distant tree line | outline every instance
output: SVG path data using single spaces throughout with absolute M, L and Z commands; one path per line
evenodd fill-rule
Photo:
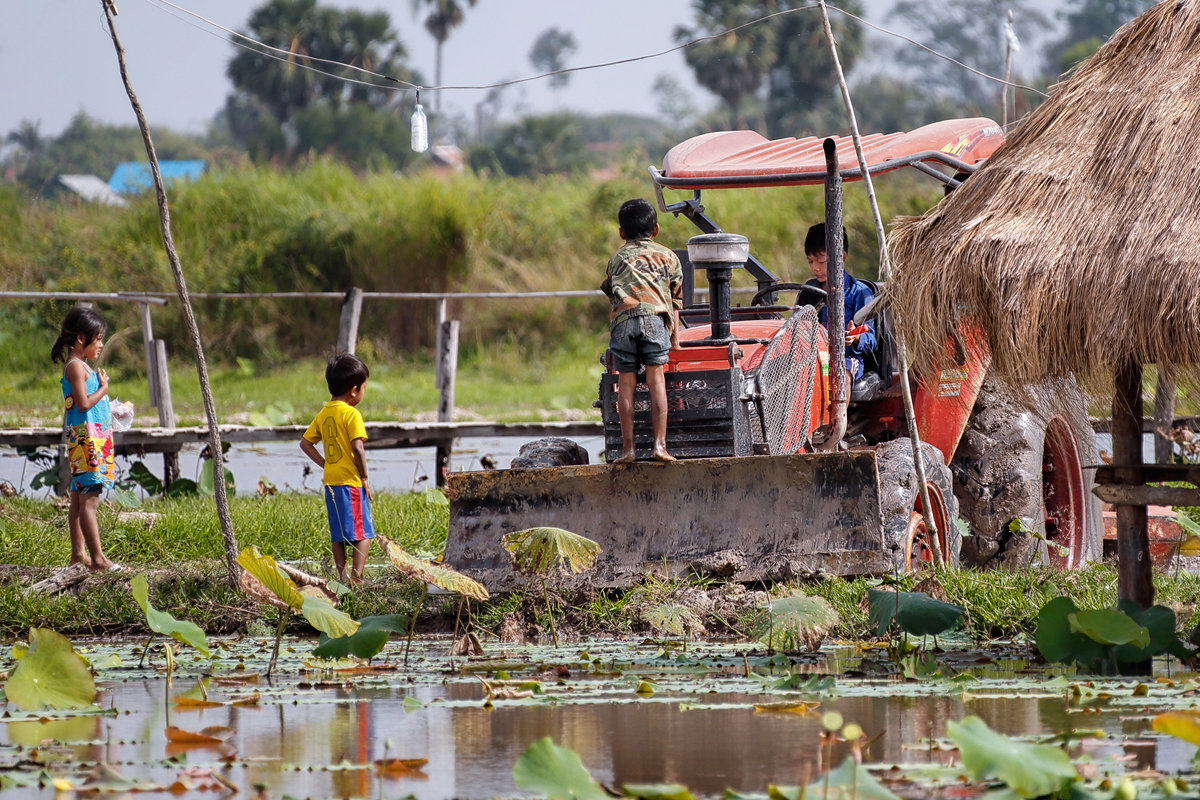
M 504 90 L 492 90 L 468 121 L 438 110 L 436 97 L 426 101 L 436 131 L 446 133 L 467 152 L 472 168 L 515 175 L 563 173 L 627 163 L 630 152 L 654 160 L 674 141 L 702 130 L 753 127 L 772 137 L 844 131 L 844 113 L 819 15 L 802 0 L 693 0 L 693 19 L 674 30 L 677 43 L 696 41 L 683 54 L 696 82 L 718 101 L 714 109 L 702 114 L 677 75 L 646 75 L 659 104 L 659 119 L 620 114 L 597 116 L 566 110 L 503 121 Z M 409 148 L 409 120 L 416 97 L 403 86 L 424 83 L 386 12 L 336 8 L 311 0 L 268 0 L 251 13 L 245 34 L 275 50 L 239 48 L 226 66 L 232 92 L 204 135 L 179 135 L 163 129 L 154 133 L 160 157 L 286 165 L 324 155 L 359 169 L 403 169 L 419 159 Z M 886 24 L 905 27 L 940 53 L 995 77 L 1003 74 L 1006 42 L 1002 25 L 1011 9 L 1022 48 L 1043 54 L 1043 67 L 1033 74 L 1014 75 L 1012 80 L 1043 87 L 1094 51 L 1120 26 L 1151 5 L 1151 0 L 1069 0 L 1054 21 L 1035 0 L 896 0 Z M 831 14 L 841 62 L 850 79 L 860 124 L 867 130 L 905 130 L 939 118 L 980 114 L 1000 118 L 1001 85 L 906 43 L 878 43 L 853 16 Z M 5 136 L 0 175 L 37 193 L 52 194 L 57 174 L 93 173 L 106 178 L 120 161 L 145 159 L 135 127 L 103 125 L 80 112 L 59 136 L 43 137 L 38 121 L 26 120 Z M 413 0 L 413 10 L 437 44 L 434 84 L 441 84 L 442 47 L 477 0 Z M 573 33 L 552 27 L 538 36 L 528 58 L 538 71 L 559 73 L 548 79 L 557 92 L 567 85 L 571 73 L 561 73 L 578 47 Z M 308 58 L 339 62 L 386 76 L 380 79 L 355 70 L 323 75 L 331 67 Z M 1016 117 L 1036 105 L 1038 95 L 1017 92 Z M 861 16 L 860 0 L 843 0 L 841 9 Z M 762 22 L 761 17 L 790 11 Z

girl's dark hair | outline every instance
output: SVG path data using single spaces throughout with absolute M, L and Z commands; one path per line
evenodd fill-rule
M 51 357 L 54 362 L 65 362 L 73 346 L 81 335 L 87 344 L 104 335 L 107 329 L 107 325 L 103 318 L 93 309 L 86 307 L 76 306 L 68 313 L 61 326 L 60 334 L 51 351 Z

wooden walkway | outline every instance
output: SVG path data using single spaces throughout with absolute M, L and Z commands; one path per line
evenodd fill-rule
M 551 436 L 603 436 L 603 426 L 598 420 L 572 422 L 498 423 L 491 422 L 403 423 L 366 422 L 369 449 L 447 446 L 460 438 L 496 437 L 516 437 L 530 440 Z M 175 452 L 187 444 L 208 444 L 208 428 L 204 426 L 175 428 L 137 428 L 113 434 L 117 454 Z M 239 425 L 220 425 L 222 442 L 261 442 L 284 441 L 298 442 L 307 426 L 297 425 L 262 427 Z M 0 447 L 38 446 L 55 448 L 61 441 L 62 429 L 57 427 L 0 428 Z

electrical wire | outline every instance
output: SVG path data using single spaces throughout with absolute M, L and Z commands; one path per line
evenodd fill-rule
M 701 43 L 718 39 L 740 30 L 789 14 L 820 9 L 818 5 L 812 4 L 778 11 L 707 36 L 697 37 L 667 49 L 642 55 L 557 70 L 485 84 L 449 84 L 440 86 L 424 87 L 355 65 L 294 52 L 266 44 L 168 0 L 145 0 L 184 14 L 227 34 L 231 44 L 254 53 L 353 84 L 401 91 L 482 90 L 497 89 L 557 76 L 656 59 Z M 972 67 L 911 37 L 875 24 L 836 6 L 828 7 L 882 34 L 900 39 L 982 78 L 1047 97 L 1045 92 L 1024 84 L 1008 81 Z M 300 62 L 301 59 L 318 64 L 326 64 L 353 71 L 389 82 L 384 84 L 347 77 Z M 202 30 L 199 26 L 172 13 L 176 18 Z

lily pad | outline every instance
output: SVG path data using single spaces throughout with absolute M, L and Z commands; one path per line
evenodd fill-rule
M 969 716 L 958 722 L 952 721 L 947 722 L 947 736 L 958 746 L 964 767 L 973 778 L 980 780 L 996 778 L 1002 781 L 1021 798 L 1033 798 L 1057 794 L 1071 782 L 1079 777 L 1066 752 L 1057 746 L 1023 742 L 993 731 L 979 717 Z
M 918 636 L 938 635 L 951 629 L 957 624 L 964 611 L 962 607 L 935 599 L 923 592 L 900 592 L 872 589 L 868 591 L 870 623 L 878 636 L 884 636 L 893 619 L 901 630 L 908 634 Z
M 806 595 L 800 591 L 790 595 L 772 600 L 770 606 L 758 615 L 752 629 L 752 636 L 770 649 L 788 652 L 804 649 L 811 651 L 818 650 L 827 632 L 839 622 L 839 615 L 824 598 Z
M 31 711 L 47 708 L 60 709 L 80 709 L 89 707 L 95 699 L 97 692 L 91 672 L 83 658 L 76 652 L 67 638 L 50 629 L 36 628 L 30 630 L 29 647 L 14 669 L 5 686 L 6 697 L 22 710 Z
M 609 796 L 584 767 L 578 755 L 574 751 L 554 744 L 550 737 L 544 737 L 531 745 L 514 765 L 512 773 L 516 786 L 522 790 L 535 793 L 550 800 L 608 800 Z
M 377 534 L 376 538 L 395 567 L 402 573 L 413 579 L 433 584 L 443 589 L 480 601 L 488 599 L 489 595 L 485 587 L 471 578 L 447 566 L 431 562 L 412 555 L 386 536 Z

